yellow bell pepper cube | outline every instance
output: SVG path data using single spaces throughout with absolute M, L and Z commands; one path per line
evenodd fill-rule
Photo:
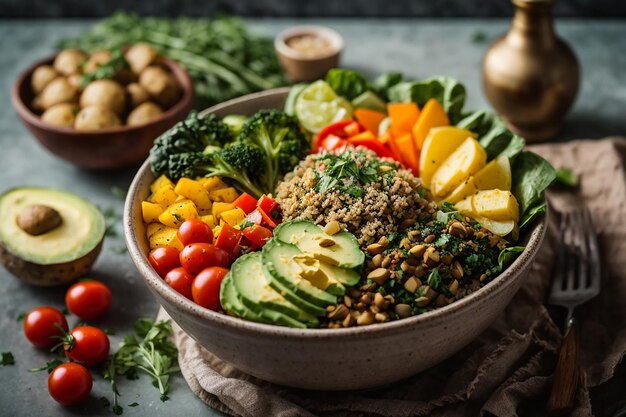
M 219 219 L 220 216 L 222 212 L 234 209 L 235 208 L 233 204 L 229 203 L 219 202 L 214 202 L 212 206 L 212 214 L 215 218 L 215 220 Z
M 156 179 L 150 186 L 150 190 L 154 193 L 160 189 L 165 187 L 174 189 L 174 185 L 172 181 L 164 175 L 162 175 Z
M 197 181 L 187 178 L 181 178 L 177 183 L 174 190 L 180 196 L 182 196 L 194 202 L 198 209 L 211 209 L 211 201 L 209 198 L 209 192 Z
M 246 214 L 243 210 L 239 208 L 228 210 L 221 213 L 221 219 L 225 221 L 228 224 L 232 226 L 236 226 L 243 222 L 246 216 Z
M 159 216 L 159 221 L 166 226 L 177 228 L 180 224 L 186 220 L 198 218 L 198 215 L 195 204 L 190 200 L 182 200 L 167 207 L 165 211 Z
M 149 241 L 150 245 L 150 249 L 154 249 L 159 247 L 172 246 L 182 251 L 183 247 L 177 236 L 178 228 L 166 227 L 161 230 L 150 236 Z
M 235 201 L 239 196 L 239 195 L 235 188 L 231 187 L 221 189 L 213 190 L 209 191 L 209 196 L 212 201 L 217 202 L 222 202 L 231 203 Z
M 177 197 L 178 197 L 174 190 L 173 184 L 170 186 L 163 186 L 155 190 L 152 194 L 148 199 L 148 201 L 157 204 L 164 206 L 168 206 L 176 201 Z
M 224 188 L 228 187 L 229 186 L 218 177 L 211 177 L 207 178 L 200 178 L 196 180 L 208 191 Z
M 158 232 L 165 229 L 167 227 L 163 225 L 164 224 L 154 222 L 156 223 L 151 223 L 147 225 L 146 232 L 146 236 L 149 238 Z
M 159 204 L 153 203 L 146 201 L 142 201 L 142 213 L 143 219 L 145 223 L 151 223 L 157 221 L 159 216 L 165 209 L 165 207 Z
M 207 215 L 200 216 L 200 220 L 204 222 L 206 224 L 212 229 L 215 227 L 215 219 L 213 215 L 209 214 Z

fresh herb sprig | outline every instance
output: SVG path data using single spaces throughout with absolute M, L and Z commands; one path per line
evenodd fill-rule
M 4 366 L 13 365 L 15 364 L 15 360 L 13 354 L 10 352 L 2 352 L 0 355 L 0 366 Z
M 107 79 L 113 79 L 119 71 L 130 68 L 129 64 L 125 58 L 122 51 L 120 48 L 111 50 L 111 56 L 109 61 L 98 66 L 96 70 L 82 75 L 80 83 L 81 88 L 85 88 L 87 85 L 96 80 Z
M 139 372 L 144 372 L 152 378 L 153 384 L 159 391 L 161 400 L 165 402 L 168 398 L 169 386 L 169 376 L 179 371 L 177 364 L 177 349 L 170 339 L 173 331 L 169 321 L 154 322 L 153 320 L 144 318 L 137 321 L 134 326 L 135 334 L 124 338 L 118 350 L 105 365 L 103 373 L 105 380 L 109 381 L 113 394 L 112 411 L 118 415 L 123 413 L 123 408 L 119 403 L 118 398 L 120 394 L 115 380 L 120 376 L 125 376 L 130 379 L 136 379 Z
M 334 154 L 330 153 L 320 156 L 317 160 L 316 181 L 315 190 L 321 193 L 333 189 L 337 190 L 356 198 L 362 197 L 365 193 L 364 186 L 377 181 L 382 180 L 388 181 L 393 177 L 398 167 L 392 163 L 382 161 L 375 157 L 369 157 L 363 152 L 345 151 L 340 154 Z

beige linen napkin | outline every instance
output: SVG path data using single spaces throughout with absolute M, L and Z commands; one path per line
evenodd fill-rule
M 250 417 L 362 416 L 469 416 L 484 415 L 507 416 L 542 415 L 551 385 L 560 339 L 559 326 L 563 323 L 553 321 L 544 305 L 550 283 L 551 269 L 558 241 L 558 226 L 556 210 L 551 210 L 548 233 L 530 274 L 513 300 L 496 322 L 473 342 L 457 354 L 435 367 L 390 387 L 360 392 L 337 393 L 305 391 L 280 387 L 244 374 L 206 351 L 174 324 L 175 342 L 178 347 L 181 370 L 191 389 L 208 405 L 229 415 Z M 626 182 L 626 138 L 608 138 L 603 140 L 590 140 L 533 146 L 532 150 L 542 155 L 556 167 L 572 168 L 581 178 L 580 195 L 592 211 L 602 252 L 605 277 L 601 294 L 576 313 L 581 322 L 582 364 L 586 379 L 580 388 L 573 416 L 591 416 L 589 388 L 598 386 L 611 378 L 626 350 Z M 580 203 L 570 192 L 550 192 L 550 198 L 554 208 Z

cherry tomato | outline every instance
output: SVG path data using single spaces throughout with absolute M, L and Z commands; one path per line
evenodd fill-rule
M 254 244 L 259 247 L 263 247 L 268 240 L 272 237 L 272 232 L 267 228 L 256 224 L 248 227 L 243 230 L 243 235 Z
M 64 349 L 67 357 L 88 367 L 102 362 L 107 359 L 110 347 L 109 337 L 101 329 L 91 326 L 82 326 L 74 329 L 70 333 L 65 339 Z
M 187 298 L 192 299 L 191 287 L 194 276 L 188 272 L 182 267 L 178 267 L 169 271 L 166 275 L 164 279 L 168 285 L 176 291 Z
M 110 309 L 112 297 L 111 292 L 107 286 L 100 281 L 92 280 L 75 283 L 70 287 L 66 293 L 65 300 L 68 310 L 82 320 L 95 320 L 100 318 Z
M 71 405 L 76 404 L 85 399 L 91 392 L 93 382 L 89 371 L 82 365 L 70 362 L 61 364 L 52 371 L 48 378 L 48 389 L 49 393 L 54 400 L 64 405 Z
M 256 199 L 247 193 L 243 192 L 233 203 L 234 206 L 239 208 L 243 210 L 247 215 L 256 209 L 257 203 L 257 199 Z
M 35 309 L 26 315 L 23 325 L 25 337 L 34 345 L 39 348 L 50 348 L 59 343 L 61 338 L 68 329 L 68 325 L 65 316 L 58 310 L 51 307 L 43 306 Z
M 218 312 L 221 308 L 220 299 L 220 286 L 224 277 L 229 271 L 228 269 L 220 267 L 211 267 L 205 269 L 198 274 L 193 281 L 192 288 L 192 294 L 194 302 L 201 306 Z
M 188 272 L 195 275 L 204 269 L 211 266 L 220 266 L 224 267 L 228 266 L 229 261 L 229 257 L 227 252 L 211 244 L 205 243 L 194 243 L 186 246 L 180 253 L 180 261 L 183 268 Z
M 150 264 L 159 275 L 159 276 L 164 277 L 172 269 L 180 266 L 180 257 L 179 259 L 180 252 L 177 248 L 170 246 L 165 246 L 163 247 L 156 248 L 151 251 L 148 257 Z
M 213 234 L 211 229 L 207 224 L 200 220 L 196 219 L 191 219 L 183 222 L 180 226 L 177 233 L 178 238 L 181 243 L 186 246 L 192 243 L 213 243 Z

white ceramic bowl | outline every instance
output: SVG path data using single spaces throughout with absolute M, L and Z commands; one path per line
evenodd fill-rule
M 141 213 L 141 202 L 149 195 L 149 186 L 154 179 L 147 160 L 137 173 L 127 196 L 124 213 L 125 237 L 130 254 L 146 284 L 175 322 L 209 351 L 243 371 L 256 377 L 286 386 L 319 390 L 350 390 L 377 387 L 408 377 L 437 364 L 460 350 L 485 330 L 506 307 L 528 273 L 545 233 L 545 217 L 536 223 L 526 237 L 526 249 L 509 268 L 483 288 L 458 301 L 437 310 L 409 318 L 382 324 L 342 329 L 294 329 L 245 321 L 205 309 L 180 295 L 168 286 L 153 270 L 147 260 L 148 245 Z M 220 104 L 205 111 L 223 116 L 229 114 L 251 114 L 262 108 L 282 108 L 288 92 L 287 87 L 249 95 Z

